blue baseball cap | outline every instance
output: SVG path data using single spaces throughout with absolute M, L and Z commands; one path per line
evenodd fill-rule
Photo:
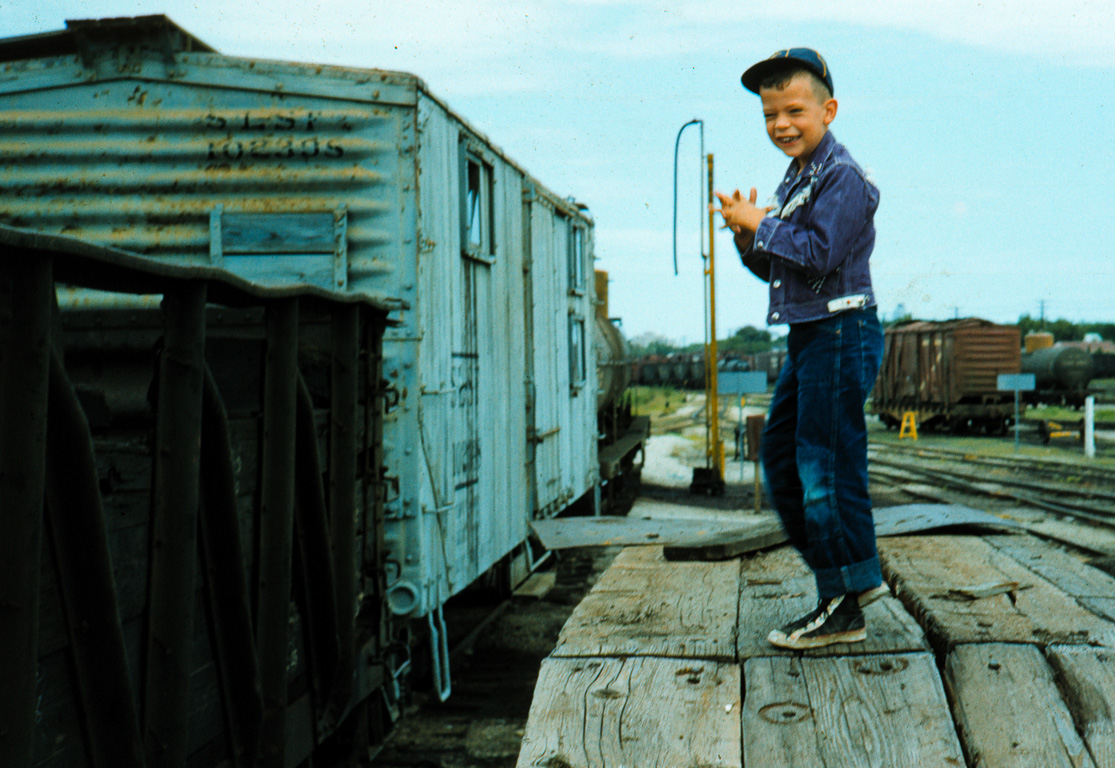
M 763 60 L 753 65 L 746 70 L 741 77 L 741 81 L 744 87 L 758 95 L 761 83 L 767 76 L 791 63 L 803 65 L 817 76 L 828 88 L 830 93 L 834 93 L 832 76 L 825 60 L 817 51 L 809 48 L 800 47 L 780 50 Z

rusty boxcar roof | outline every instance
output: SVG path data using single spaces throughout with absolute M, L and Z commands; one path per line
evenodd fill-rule
M 941 321 L 913 321 L 897 324 L 888 329 L 889 332 L 898 333 L 918 333 L 930 331 L 941 332 L 948 332 L 965 329 L 1002 328 L 1008 327 L 1013 328 L 1015 326 L 1004 326 L 985 320 L 973 317 Z
M 213 48 L 179 26 L 164 15 L 149 15 L 137 17 L 124 17 L 84 20 L 65 20 L 66 28 L 58 31 L 0 39 L 0 62 L 84 53 L 92 43 L 99 39 L 110 38 L 116 40 L 124 37 L 157 41 L 160 47 L 177 52 L 217 52 Z

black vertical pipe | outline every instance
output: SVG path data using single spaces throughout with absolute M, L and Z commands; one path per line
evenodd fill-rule
M 31 764 L 36 708 L 39 598 L 51 313 L 53 304 L 53 266 L 51 256 L 12 251 L 0 253 L 0 693 L 0 765 L 22 768 Z
M 182 768 L 186 763 L 188 744 L 188 714 L 197 541 L 206 290 L 205 283 L 187 283 L 166 294 L 163 301 L 165 333 L 160 365 L 154 464 L 154 500 L 152 522 L 145 699 L 145 746 L 150 767 Z
M 256 638 L 259 658 L 263 707 L 260 752 L 261 764 L 267 768 L 284 768 L 288 645 L 292 568 L 291 564 L 295 469 L 295 428 L 298 344 L 298 299 L 285 299 L 269 305 L 266 316 L 266 345 L 260 509 Z
M 355 671 L 355 603 L 356 587 L 355 540 L 357 447 L 356 436 L 359 324 L 360 309 L 357 305 L 338 305 L 334 308 L 332 322 L 331 408 L 329 487 L 334 575 L 338 620 L 339 655 L 335 703 L 340 707 L 346 705 L 351 696 Z
M 143 741 L 131 685 L 123 632 L 121 626 L 91 433 L 87 420 L 56 348 L 52 355 L 50 369 L 46 500 L 49 538 L 54 549 L 71 650 L 91 763 L 98 768 L 138 768 L 144 764 Z
M 262 705 L 249 593 L 236 504 L 236 476 L 227 413 L 212 373 L 206 365 L 204 384 L 202 434 L 202 498 L 199 527 L 209 610 L 224 704 L 236 766 L 254 766 L 258 747 Z

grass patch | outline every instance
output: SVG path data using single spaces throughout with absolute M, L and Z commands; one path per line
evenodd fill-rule
M 629 387 L 633 411 L 639 415 L 662 416 L 672 413 L 686 403 L 691 396 L 688 392 L 670 387 L 648 386 L 641 385 Z
M 1084 408 L 1078 409 L 1042 405 L 1028 407 L 1023 416 L 1023 421 L 1030 422 L 1041 420 L 1051 421 L 1069 424 L 1080 422 L 1084 417 Z M 1115 410 L 1104 408 L 1095 408 L 1095 423 L 1115 425 Z

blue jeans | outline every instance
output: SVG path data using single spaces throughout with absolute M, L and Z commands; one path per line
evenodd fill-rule
M 777 381 L 761 443 L 761 455 L 768 491 L 790 539 L 813 571 L 821 599 L 866 590 L 882 584 L 868 484 L 866 424 L 864 406 L 880 368 L 884 337 L 874 308 L 841 312 L 823 320 L 790 325 L 787 359 Z

